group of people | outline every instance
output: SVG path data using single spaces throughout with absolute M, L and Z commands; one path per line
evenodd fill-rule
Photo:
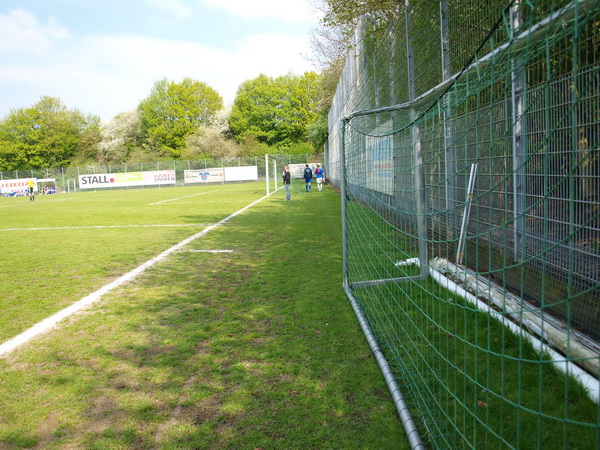
M 322 191 L 322 188 L 324 180 L 324 172 L 322 168 L 317 163 L 314 173 L 307 163 L 303 173 L 303 177 L 305 181 L 305 188 L 306 192 L 310 192 L 312 188 L 312 181 L 313 175 L 316 179 L 319 191 Z M 291 180 L 291 175 L 289 171 L 289 166 L 285 166 L 283 174 L 283 181 L 286 193 L 286 201 L 289 201 L 291 198 L 290 186 Z
M 29 178 L 27 181 L 27 187 L 25 190 L 8 192 L 4 194 L 3 193 L 4 197 L 14 197 L 29 196 L 30 201 L 35 201 L 35 191 L 34 193 L 35 186 L 35 182 L 33 178 Z M 56 194 L 56 188 L 52 187 L 44 187 L 41 192 L 42 195 L 52 194 Z

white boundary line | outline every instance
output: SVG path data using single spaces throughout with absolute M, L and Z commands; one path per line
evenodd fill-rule
M 123 228 L 157 227 L 190 227 L 205 226 L 209 224 L 194 223 L 196 224 L 150 224 L 128 225 L 107 225 L 71 227 L 42 227 L 22 228 L 18 228 L 0 229 L 0 232 L 15 231 L 37 231 L 60 230 L 90 229 L 100 229 Z
M 191 236 L 146 262 L 112 282 L 74 303 L 68 307 L 41 321 L 17 336 L 1 344 L 0 345 L 0 356 L 6 355 L 19 346 L 23 344 L 54 327 L 58 322 L 98 301 L 103 295 L 124 284 L 132 280 L 147 269 L 165 258 L 172 253 L 182 248 L 196 239 L 204 235 L 268 197 L 270 195 L 266 195 L 218 222 Z
M 56 199 L 45 199 L 40 201 L 39 198 L 44 198 L 47 196 L 40 196 L 36 195 L 36 202 L 30 202 L 29 200 L 19 201 L 20 202 L 14 201 L 13 203 L 9 204 L 0 205 L 0 208 L 21 206 L 29 204 L 35 204 L 35 207 L 38 208 L 42 206 L 45 206 L 51 203 L 69 201 L 74 200 L 78 200 L 87 199 L 82 196 L 80 197 L 58 198 Z M 102 197 L 100 195 L 93 197 L 95 198 Z
M 170 199 L 165 200 L 147 204 L 150 205 L 156 205 L 168 202 L 175 201 L 191 197 L 197 196 L 204 195 L 216 192 L 218 192 L 221 190 L 214 190 L 212 191 L 204 192 L 190 195 L 182 197 Z

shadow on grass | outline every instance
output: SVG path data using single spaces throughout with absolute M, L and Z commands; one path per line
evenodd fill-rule
M 108 295 L 94 309 L 84 313 L 0 364 L 0 444 L 14 448 L 77 446 L 92 448 L 271 448 L 326 447 L 399 448 L 405 439 L 387 389 L 341 287 L 341 274 L 339 197 L 329 191 L 311 193 L 283 203 L 276 194 L 175 254 L 128 285 Z M 229 249 L 231 253 L 190 252 L 190 250 Z

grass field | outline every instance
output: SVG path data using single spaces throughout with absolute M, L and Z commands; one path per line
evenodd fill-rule
M 61 322 L 57 328 L 37 338 L 0 359 L 0 448 L 403 448 L 405 437 L 388 391 L 341 287 L 340 215 L 339 196 L 331 191 L 304 193 L 300 187 L 293 188 L 291 203 L 283 201 L 283 192 L 276 193 L 160 261 L 133 280 L 109 292 L 89 308 Z M 0 199 L 2 271 L 0 275 L 0 344 L 34 324 L 96 290 L 184 240 L 264 196 L 264 184 L 235 185 L 75 193 L 36 198 L 35 203 L 23 198 Z

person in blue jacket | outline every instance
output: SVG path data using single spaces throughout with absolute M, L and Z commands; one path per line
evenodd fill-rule
M 305 168 L 303 176 L 305 180 L 306 184 L 306 192 L 310 192 L 311 190 L 311 183 L 313 175 L 313 173 L 308 164 L 307 163 Z

